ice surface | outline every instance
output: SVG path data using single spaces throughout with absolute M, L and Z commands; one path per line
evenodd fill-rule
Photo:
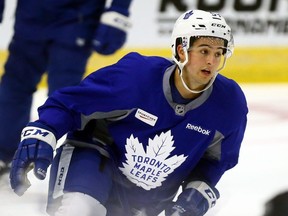
M 279 192 L 288 189 L 288 158 L 287 154 L 288 150 L 288 84 L 279 84 L 275 85 L 269 84 L 265 85 L 241 85 L 246 95 L 250 110 L 248 118 L 249 118 L 246 135 L 242 145 L 239 163 L 235 168 L 227 172 L 220 181 L 217 186 L 221 193 L 221 197 L 218 201 L 218 203 L 206 216 L 262 216 L 264 204 L 267 200 Z M 32 174 L 29 174 L 32 185 L 22 197 L 19 197 L 12 192 L 8 185 L 2 182 L 8 181 L 6 178 L 2 179 L 0 185 L 0 216 L 40 216 L 45 215 L 45 205 L 47 193 L 47 180 L 41 181 L 34 178 Z M 34 107 L 42 104 L 45 98 L 45 91 L 41 90 L 35 94 Z M 34 108 L 32 113 L 33 119 L 38 118 Z

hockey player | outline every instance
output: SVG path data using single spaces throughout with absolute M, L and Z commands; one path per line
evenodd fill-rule
M 9 46 L 9 56 L 5 64 L 5 69 L 0 86 L 0 177 L 8 168 L 8 164 L 12 161 L 13 155 L 17 148 L 22 128 L 30 121 L 30 113 L 32 97 L 44 72 L 48 72 L 48 79 L 49 95 L 58 88 L 78 84 L 81 80 L 85 71 L 87 61 L 93 50 L 93 49 L 100 54 L 108 55 L 113 53 L 123 46 L 126 39 L 126 33 L 130 25 L 129 16 L 129 7 L 132 0 L 118 0 L 110 1 L 111 5 L 105 8 L 106 0 L 87 0 L 83 1 L 75 0 L 52 0 L 48 1 L 30 0 L 18 0 L 16 9 L 15 18 L 14 34 L 11 42 Z M 4 7 L 4 1 L 0 0 L 1 3 Z
M 39 110 L 39 120 L 30 123 L 23 129 L 22 140 L 14 157 L 10 174 L 11 186 L 18 195 L 23 194 L 30 184 L 26 176 L 30 163 L 34 164 L 34 173 L 40 179 L 45 179 L 47 168 L 52 162 L 49 184 L 48 212 L 52 215 L 113 216 L 141 215 L 155 216 L 165 210 L 166 216 L 202 216 L 214 205 L 219 197 L 219 193 L 215 186 L 225 172 L 237 164 L 240 146 L 245 132 L 248 110 L 244 94 L 236 82 L 217 73 L 224 67 L 227 58 L 231 56 L 233 49 L 233 41 L 230 28 L 219 14 L 196 10 L 190 10 L 181 15 L 176 22 L 172 35 L 172 46 L 173 60 L 155 56 L 143 56 L 137 53 L 129 53 L 113 65 L 105 67 L 90 75 L 77 86 L 64 88 L 51 95 Z M 67 140 L 57 150 L 53 161 L 53 153 L 57 140 L 67 133 Z M 182 191 L 173 202 L 180 186 Z

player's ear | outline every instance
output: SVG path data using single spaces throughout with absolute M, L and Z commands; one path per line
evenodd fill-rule
M 182 44 L 179 44 L 177 47 L 177 52 L 179 57 L 179 61 L 182 62 L 184 62 L 185 58 L 185 54 Z

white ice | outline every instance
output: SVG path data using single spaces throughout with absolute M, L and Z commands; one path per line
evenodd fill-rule
M 218 204 L 208 213 L 204 216 L 263 216 L 264 205 L 267 200 L 278 193 L 284 190 L 288 190 L 288 90 L 288 84 L 268 84 L 250 85 L 241 85 L 246 95 L 250 111 L 248 117 L 248 123 L 246 135 L 243 142 L 240 155 L 239 163 L 236 167 L 225 173 L 217 186 L 221 193 L 221 197 L 218 201 Z M 41 181 L 34 178 L 33 174 L 29 174 L 32 185 L 22 197 L 19 197 L 12 192 L 8 185 L 3 184 L 3 178 L 0 186 L 0 216 L 45 216 L 45 205 L 47 193 L 47 180 Z M 39 90 L 35 95 L 33 114 L 33 118 L 36 118 L 36 107 L 44 101 L 45 97 L 45 91 Z

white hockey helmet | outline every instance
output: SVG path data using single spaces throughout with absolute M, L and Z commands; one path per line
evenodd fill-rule
M 178 38 L 182 38 L 182 46 L 187 49 L 191 48 L 190 47 L 190 38 L 193 37 L 207 36 L 208 37 L 216 37 L 224 40 L 227 51 L 225 54 L 228 58 L 232 55 L 234 47 L 234 42 L 230 27 L 228 25 L 225 20 L 220 14 L 216 13 L 208 12 L 201 10 L 189 10 L 182 14 L 177 20 L 174 25 L 172 36 L 172 52 L 173 56 L 176 56 L 176 49 Z
M 181 80 L 185 88 L 189 91 L 193 93 L 199 93 L 204 91 L 208 89 L 213 83 L 219 71 L 223 69 L 226 63 L 226 59 L 230 57 L 233 53 L 234 47 L 234 43 L 233 36 L 231 32 L 231 29 L 228 25 L 225 20 L 220 14 L 216 13 L 208 12 L 201 10 L 189 10 L 182 14 L 175 22 L 172 34 L 172 46 L 171 44 L 172 52 L 172 57 L 175 62 L 178 66 Z M 182 73 L 183 68 L 188 61 L 188 51 L 192 44 L 190 44 L 191 40 L 190 41 L 191 37 L 195 38 L 200 37 L 214 37 L 219 38 L 224 40 L 224 47 L 225 45 L 223 64 L 217 71 L 214 76 L 203 90 L 198 91 L 190 89 L 183 80 Z M 181 43 L 183 48 L 186 59 L 182 62 L 178 59 L 177 46 Z

